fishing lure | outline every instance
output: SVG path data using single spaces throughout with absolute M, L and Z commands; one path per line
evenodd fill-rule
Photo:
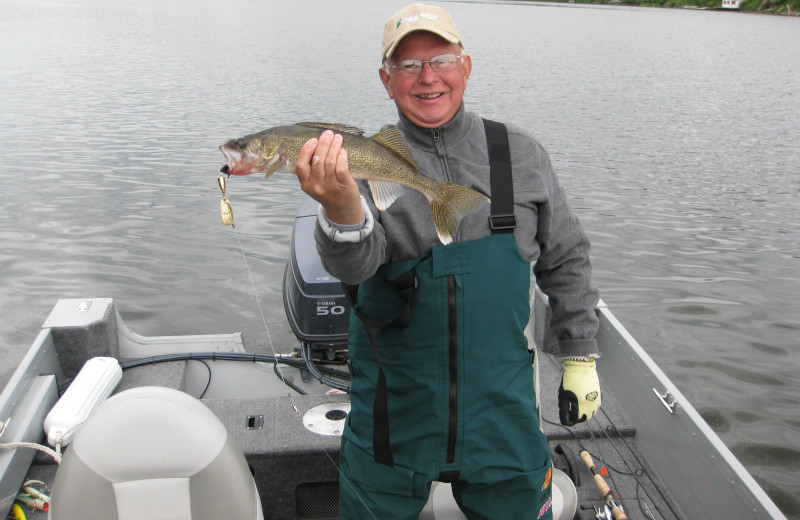
M 44 482 L 36 480 L 28 480 L 23 484 L 21 493 L 16 496 L 17 501 L 33 509 L 46 512 L 49 510 L 50 502 L 50 497 L 42 491 L 32 486 L 36 484 L 44 486 Z M 25 515 L 23 510 L 16 504 L 13 510 L 15 520 L 25 520 Z
M 235 228 L 233 217 L 233 212 L 231 204 L 225 195 L 226 189 L 225 177 L 221 174 L 218 178 L 218 184 L 222 194 L 222 198 L 220 202 L 220 208 L 221 218 L 224 225 L 233 227 Z
M 27 518 L 23 510 L 18 504 L 14 504 L 12 509 L 13 515 L 14 520 L 27 520 Z

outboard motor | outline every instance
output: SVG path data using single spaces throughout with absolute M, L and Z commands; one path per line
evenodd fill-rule
M 328 273 L 323 266 L 315 245 L 314 234 L 319 204 L 306 194 L 300 204 L 293 229 L 289 258 L 284 275 L 283 286 L 283 298 L 285 310 L 291 328 L 303 347 L 305 357 L 308 352 L 313 360 L 336 362 L 344 362 L 347 358 L 347 343 L 351 306 L 345 295 L 340 281 Z

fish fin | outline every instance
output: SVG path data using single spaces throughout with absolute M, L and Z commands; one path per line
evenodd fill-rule
M 384 211 L 394 203 L 406 190 L 404 186 L 396 183 L 384 181 L 368 180 L 373 199 L 377 208 L 381 211 Z
M 271 175 L 285 167 L 287 164 L 287 157 L 285 152 L 282 147 L 266 164 L 265 175 L 265 180 L 269 179 Z
M 304 126 L 322 129 L 326 129 L 341 133 L 345 133 L 353 135 L 362 136 L 364 135 L 364 130 L 358 127 L 349 125 L 335 123 L 313 122 L 301 122 L 296 124 L 299 126 Z
M 472 189 L 452 183 L 442 182 L 438 191 L 437 196 L 430 200 L 430 204 L 434 222 L 438 237 L 443 244 L 451 243 L 458 230 L 460 222 L 464 216 L 489 203 L 490 199 L 484 195 Z
M 403 133 L 397 129 L 389 129 L 374 135 L 370 138 L 384 147 L 395 153 L 412 167 L 414 171 L 418 171 L 418 167 L 408 146 Z

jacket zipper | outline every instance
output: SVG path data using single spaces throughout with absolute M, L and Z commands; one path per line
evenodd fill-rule
M 437 128 L 431 130 L 431 133 L 438 155 L 442 157 L 443 153 L 440 149 L 439 146 L 441 139 L 441 131 Z
M 443 180 L 450 181 L 450 173 L 446 155 L 442 138 L 442 133 L 440 129 L 436 128 L 431 130 L 431 134 L 436 152 L 442 166 L 443 176 Z
M 452 182 L 452 177 L 450 171 L 444 144 L 442 137 L 442 132 L 439 128 L 431 129 L 431 134 L 436 152 L 442 169 L 442 180 Z M 455 237 L 454 236 L 455 241 L 460 241 L 462 233 L 460 227 L 459 227 Z
M 457 332 L 456 280 L 454 275 L 448 275 L 448 342 L 449 370 L 448 421 L 448 435 L 446 461 L 453 464 L 455 460 L 457 439 L 458 417 L 457 407 L 458 403 L 458 355 Z M 441 161 L 445 180 L 449 180 L 449 170 L 444 151 L 440 128 L 432 129 L 431 133 L 436 151 Z
M 451 463 L 455 462 L 455 457 L 457 437 L 457 418 L 458 385 L 457 336 L 456 301 L 456 281 L 454 275 L 448 275 L 448 323 L 449 330 L 448 345 L 449 351 L 449 426 L 447 452 L 447 462 Z

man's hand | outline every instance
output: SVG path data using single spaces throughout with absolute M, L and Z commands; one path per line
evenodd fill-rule
M 300 182 L 301 189 L 321 204 L 325 210 L 325 215 L 332 221 L 342 225 L 359 224 L 364 218 L 358 186 L 349 171 L 347 151 L 342 147 L 343 140 L 342 136 L 327 130 L 317 139 L 310 139 L 300 149 L 296 163 L 296 173 Z
M 564 370 L 558 396 L 560 421 L 562 425 L 571 426 L 587 420 L 593 416 L 601 406 L 601 396 L 598 376 L 596 370 L 595 360 L 581 361 L 568 359 L 564 361 Z

